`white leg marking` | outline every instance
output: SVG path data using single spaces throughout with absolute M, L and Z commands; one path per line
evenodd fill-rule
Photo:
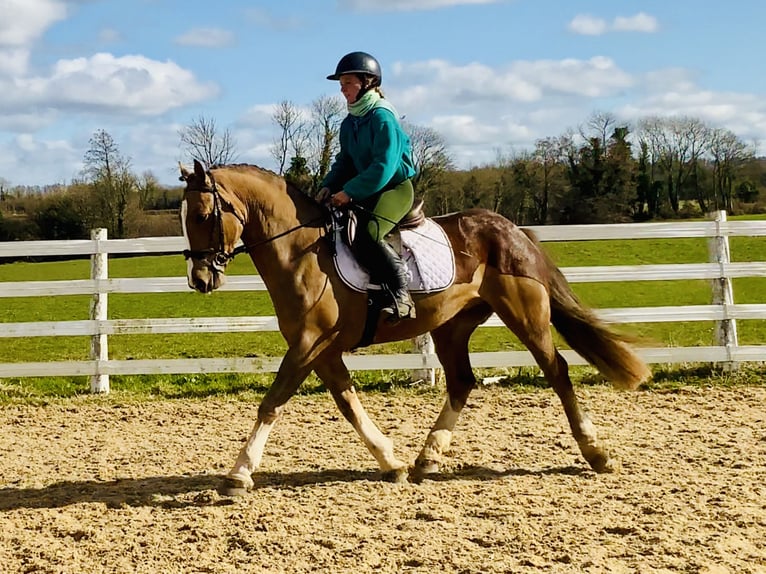
M 442 456 L 449 448 L 451 442 L 452 434 L 460 413 L 452 408 L 451 402 L 448 397 L 427 438 L 424 446 L 417 460 L 441 461 Z
M 229 473 L 229 477 L 245 482 L 247 486 L 252 486 L 251 474 L 257 469 L 261 462 L 266 442 L 275 423 L 263 423 L 259 421 L 255 425 L 251 434 L 248 440 L 241 450 L 233 468 Z
M 395 457 L 393 450 L 393 441 L 384 435 L 372 421 L 367 414 L 359 402 L 358 405 L 357 415 L 359 418 L 359 425 L 355 429 L 368 449 L 377 461 L 382 471 L 386 472 L 392 470 L 401 468 L 405 465 Z

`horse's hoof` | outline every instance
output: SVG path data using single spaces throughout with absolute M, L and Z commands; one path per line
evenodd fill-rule
M 401 467 L 403 468 L 393 469 L 382 473 L 382 480 L 386 482 L 396 483 L 399 484 L 408 482 L 408 471 L 406 467 Z
M 231 497 L 240 497 L 245 495 L 252 489 L 253 485 L 252 481 L 248 484 L 245 480 L 229 477 L 228 476 L 223 479 L 217 490 L 220 495 Z
M 619 472 L 620 468 L 620 464 L 618 460 L 606 454 L 602 454 L 597 456 L 589 462 L 592 469 L 596 472 L 602 474 Z
M 427 476 L 431 475 L 438 474 L 440 470 L 440 466 L 438 462 L 428 460 L 416 462 L 415 466 L 410 470 L 410 480 L 415 483 L 421 483 Z

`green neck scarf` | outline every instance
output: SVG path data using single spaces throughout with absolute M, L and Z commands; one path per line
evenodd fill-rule
M 363 116 L 369 112 L 377 103 L 381 99 L 381 95 L 374 89 L 371 89 L 355 102 L 347 105 L 347 107 L 349 112 L 352 116 L 359 117 Z

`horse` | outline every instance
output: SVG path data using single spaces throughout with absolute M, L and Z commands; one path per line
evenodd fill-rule
M 185 182 L 180 217 L 187 245 L 188 286 L 205 294 L 223 285 L 227 263 L 238 253 L 248 252 L 271 297 L 281 333 L 288 346 L 273 381 L 260 402 L 254 427 L 218 491 L 228 496 L 243 495 L 254 487 L 253 475 L 260 465 L 269 434 L 286 404 L 313 370 L 379 465 L 382 479 L 396 482 L 419 481 L 441 471 L 458 418 L 477 382 L 470 362 L 468 342 L 475 329 L 495 313 L 531 353 L 561 402 L 574 438 L 584 459 L 597 473 L 614 472 L 618 462 L 599 440 L 594 426 L 577 401 L 565 359 L 554 344 L 551 323 L 569 345 L 618 388 L 635 389 L 650 378 L 651 372 L 632 347 L 636 340 L 611 328 L 576 297 L 561 271 L 541 247 L 534 234 L 494 211 L 477 208 L 431 218 L 445 231 L 454 253 L 455 277 L 449 288 L 433 293 L 414 294 L 416 318 L 393 322 L 381 319 L 375 332 L 373 343 L 406 340 L 430 332 L 446 385 L 446 400 L 412 466 L 396 456 L 393 443 L 366 414 L 342 356 L 360 341 L 367 304 L 367 294 L 349 288 L 339 277 L 333 262 L 334 246 L 328 238 L 327 208 L 274 172 L 247 163 L 205 167 L 195 159 L 192 171 L 180 164 L 180 180 Z

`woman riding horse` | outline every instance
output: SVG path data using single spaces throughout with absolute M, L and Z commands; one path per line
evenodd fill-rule
M 353 245 L 354 254 L 370 274 L 372 283 L 383 283 L 388 287 L 393 299 L 392 303 L 381 310 L 392 322 L 415 317 L 415 307 L 408 290 L 407 266 L 396 251 L 385 241 L 385 237 L 413 206 L 414 192 L 411 179 L 415 174 L 410 141 L 399 122 L 397 112 L 383 96 L 380 87 L 382 79 L 381 67 L 374 57 L 364 52 L 352 52 L 342 57 L 328 80 L 339 80 L 341 91 L 347 102 L 349 113 L 340 126 L 340 149 L 318 195 L 320 201 L 329 200 L 336 207 L 348 206 L 352 202 L 362 207 L 356 212 L 360 219 Z

